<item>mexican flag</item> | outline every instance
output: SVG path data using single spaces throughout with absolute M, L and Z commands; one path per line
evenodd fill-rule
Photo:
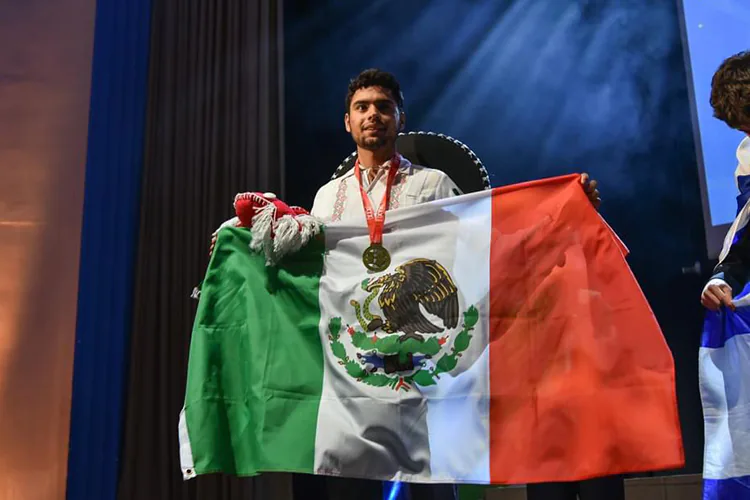
M 370 240 L 365 219 L 332 223 L 303 247 L 270 266 L 264 255 L 250 249 L 251 231 L 246 228 L 222 228 L 205 278 L 193 330 L 184 407 L 179 420 L 181 468 L 185 478 L 215 472 L 246 476 L 272 470 L 415 482 L 502 484 L 579 480 L 595 476 L 681 467 L 684 462 L 676 401 L 673 360 L 653 314 L 625 260 L 627 250 L 587 200 L 576 174 L 500 188 L 387 212 L 383 243 L 393 258 L 385 272 L 369 273 L 361 260 Z

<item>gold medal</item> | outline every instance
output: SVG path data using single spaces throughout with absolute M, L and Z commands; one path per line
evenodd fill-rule
M 370 246 L 362 253 L 362 260 L 366 268 L 372 272 L 380 272 L 385 270 L 390 266 L 391 260 L 390 254 L 382 245 L 383 228 L 385 219 L 385 213 L 389 205 L 391 189 L 400 163 L 399 155 L 394 155 L 387 176 L 384 196 L 376 213 L 370 199 L 363 187 L 358 159 L 355 163 L 354 170 L 359 186 L 370 237 Z
M 389 252 L 380 244 L 372 244 L 362 253 L 362 260 L 365 266 L 369 271 L 376 272 L 381 272 L 387 269 L 392 261 Z

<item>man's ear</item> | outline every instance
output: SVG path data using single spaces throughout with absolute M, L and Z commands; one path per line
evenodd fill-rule
M 403 131 L 405 127 L 406 120 L 406 116 L 405 112 L 402 111 L 400 114 L 399 121 L 399 131 Z
M 348 113 L 345 113 L 344 120 L 346 132 L 351 133 L 350 118 Z

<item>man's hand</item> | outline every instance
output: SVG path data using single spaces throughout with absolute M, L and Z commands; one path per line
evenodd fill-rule
M 600 193 L 597 188 L 598 184 L 596 180 L 590 180 L 589 175 L 585 173 L 581 175 L 580 181 L 584 189 L 584 190 L 593 206 L 598 209 L 601 203 Z
M 708 309 L 712 311 L 718 311 L 721 306 L 725 306 L 734 311 L 735 307 L 732 301 L 732 289 L 727 283 L 719 279 L 715 279 L 708 282 L 701 295 L 701 304 Z
M 215 231 L 212 234 L 209 252 L 209 257 L 211 256 L 214 250 L 217 241 L 219 229 L 220 230 L 225 227 L 232 226 L 238 227 L 241 223 L 238 217 L 235 217 L 225 222 Z

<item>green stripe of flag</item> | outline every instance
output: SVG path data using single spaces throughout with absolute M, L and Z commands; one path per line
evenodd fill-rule
M 319 333 L 320 315 L 318 292 L 323 266 L 324 246 L 322 237 L 309 244 L 292 259 L 273 268 L 266 267 L 262 256 L 249 251 L 250 231 L 244 228 L 226 228 L 220 231 L 216 247 L 201 289 L 201 297 L 192 335 L 185 403 L 185 414 L 196 474 L 220 471 L 228 474 L 249 475 L 275 470 L 313 472 L 315 433 L 323 378 L 323 352 Z

